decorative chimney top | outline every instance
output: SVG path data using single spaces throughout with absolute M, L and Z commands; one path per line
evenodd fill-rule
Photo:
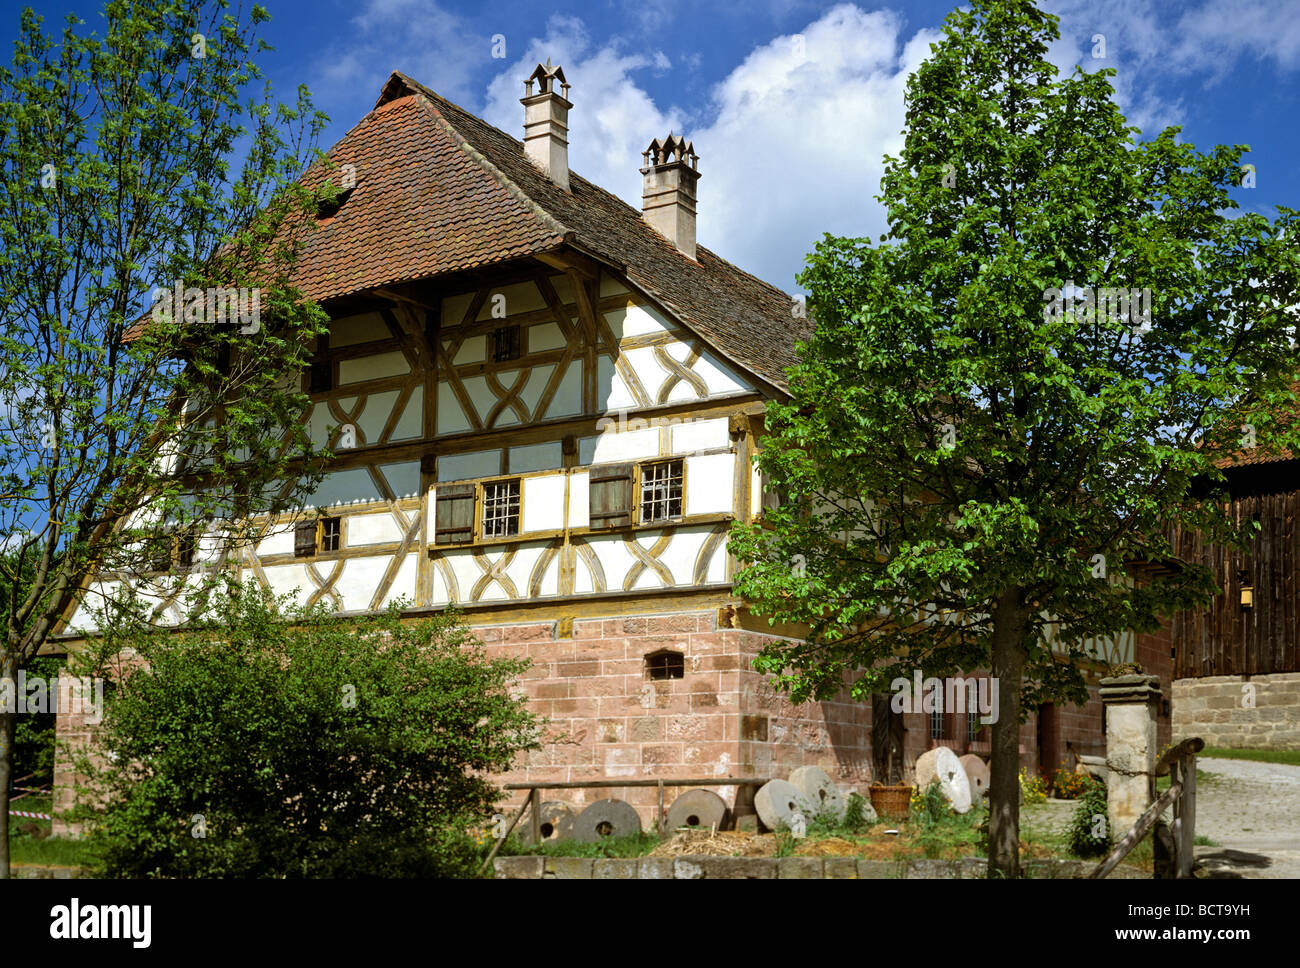
M 691 142 L 670 132 L 667 138 L 653 140 L 643 154 L 643 218 L 648 224 L 674 244 L 682 253 L 692 259 L 696 259 L 696 184 L 699 178 L 698 157 Z
M 569 173 L 567 152 L 568 112 L 573 105 L 566 99 L 570 88 L 559 65 L 552 66 L 549 57 L 545 65 L 539 64 L 525 81 L 526 95 L 520 101 L 525 107 L 525 127 L 524 144 L 526 156 L 545 173 L 560 188 L 569 191 Z M 563 94 L 556 93 L 555 86 L 558 79 Z M 535 82 L 539 88 L 536 95 L 533 90 Z

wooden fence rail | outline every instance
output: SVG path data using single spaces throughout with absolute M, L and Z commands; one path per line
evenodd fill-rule
M 1089 879 L 1102 879 L 1114 869 L 1156 824 L 1161 814 L 1172 804 L 1174 808 L 1174 819 L 1172 827 L 1174 856 L 1173 872 L 1175 878 L 1191 878 L 1194 858 L 1195 798 L 1196 794 L 1196 756 L 1205 746 L 1201 738 L 1190 738 L 1167 750 L 1156 764 L 1155 773 L 1157 777 L 1167 774 L 1171 776 L 1171 787 L 1148 808 L 1111 853 L 1088 875 Z M 1157 877 L 1163 874 L 1157 864 Z

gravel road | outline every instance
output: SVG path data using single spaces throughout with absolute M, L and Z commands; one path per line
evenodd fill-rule
M 1196 856 L 1203 868 L 1201 877 L 1300 878 L 1300 766 L 1199 757 L 1198 770 L 1215 778 L 1198 786 L 1196 833 L 1213 839 L 1219 846 L 1196 847 Z

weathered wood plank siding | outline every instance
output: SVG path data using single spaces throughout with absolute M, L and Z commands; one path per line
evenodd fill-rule
M 1258 519 L 1262 528 L 1246 551 L 1209 545 L 1194 531 L 1175 533 L 1175 552 L 1185 560 L 1210 565 L 1222 591 L 1207 609 L 1181 613 L 1173 619 L 1175 678 L 1300 671 L 1300 638 L 1297 628 L 1300 562 L 1300 538 L 1296 526 L 1300 502 L 1300 490 L 1243 495 L 1232 498 L 1231 514 L 1237 523 Z M 1241 590 L 1247 586 L 1253 587 L 1253 608 L 1241 607 Z

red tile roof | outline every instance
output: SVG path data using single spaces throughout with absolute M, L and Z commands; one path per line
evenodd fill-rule
M 639 211 L 578 175 L 570 173 L 571 192 L 560 189 L 525 157 L 522 143 L 396 71 L 386 82 L 376 106 L 327 153 L 335 165 L 355 165 L 356 186 L 334 217 L 319 220 L 302 247 L 293 280 L 307 296 L 319 302 L 393 284 L 430 278 L 547 252 L 568 242 L 624 270 L 630 280 L 723 354 L 781 388 L 786 384 L 783 368 L 795 362 L 794 341 L 807 334 L 808 320 L 793 318 L 791 297 L 697 246 L 697 261 L 686 257 L 644 222 Z M 337 175 L 319 165 L 302 178 L 309 188 Z

